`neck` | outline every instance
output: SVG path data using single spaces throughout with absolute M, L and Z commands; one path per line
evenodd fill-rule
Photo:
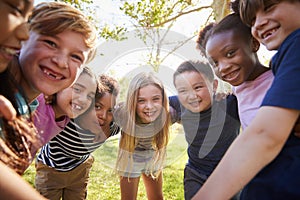
M 59 107 L 59 105 L 58 107 L 55 103 L 55 105 L 52 105 L 53 111 L 54 109 L 55 117 L 56 121 L 62 120 L 66 115 L 66 113 L 62 112 L 62 111 Z
M 256 65 L 256 66 L 253 70 L 252 74 L 249 77 L 247 81 L 252 81 L 254 80 L 262 74 L 269 70 L 270 70 L 270 68 L 263 65 L 259 62 Z

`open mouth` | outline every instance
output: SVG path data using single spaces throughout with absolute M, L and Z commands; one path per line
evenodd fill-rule
M 193 107 L 198 107 L 200 103 L 200 101 L 192 101 L 194 102 L 189 102 L 189 104 Z
M 0 50 L 2 52 L 8 56 L 9 57 L 11 57 L 15 55 L 19 54 L 20 50 L 18 49 L 6 47 L 1 47 Z
M 263 39 L 265 39 L 272 35 L 273 33 L 277 31 L 278 28 L 273 28 L 275 29 L 272 29 L 263 33 L 261 37 Z
M 153 117 L 154 116 L 156 112 L 154 111 L 150 112 L 144 112 L 144 114 L 148 117 Z
M 55 80 L 60 80 L 64 79 L 64 76 L 54 72 L 46 69 L 47 68 L 43 68 L 43 73 L 52 78 L 57 79 Z
M 77 105 L 79 104 L 72 103 L 72 109 L 75 110 L 81 111 L 83 108 L 84 107 Z
M 239 70 L 235 70 L 223 76 L 222 77 L 223 80 L 227 82 L 231 82 L 235 80 L 238 76 L 239 74 Z

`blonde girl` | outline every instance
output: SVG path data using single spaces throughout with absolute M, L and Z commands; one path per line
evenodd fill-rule
M 147 73 L 143 72 L 136 75 L 131 81 L 128 88 L 126 102 L 116 110 L 115 117 L 121 128 L 122 128 L 116 168 L 120 176 L 121 199 L 136 199 L 137 195 L 140 176 L 142 176 L 146 190 L 148 199 L 163 199 L 162 186 L 163 179 L 162 176 L 162 170 L 166 154 L 166 147 L 169 137 L 169 127 L 170 123 L 168 99 L 162 82 L 152 73 Z

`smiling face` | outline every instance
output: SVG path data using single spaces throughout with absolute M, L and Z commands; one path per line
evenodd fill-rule
M 209 82 L 206 77 L 201 74 L 201 73 L 193 71 L 186 71 L 176 76 L 176 78 L 174 82 L 175 83 L 175 87 L 178 93 L 178 97 L 180 102 L 184 107 L 192 112 L 196 113 L 204 111 L 210 108 L 212 103 L 212 99 L 213 93 L 216 90 L 217 86 L 217 80 L 213 81 L 213 83 Z
M 85 73 L 82 73 L 78 78 L 76 82 L 72 86 L 57 93 L 56 99 L 56 103 L 53 107 L 55 111 L 57 117 L 64 115 L 66 115 L 71 118 L 75 118 L 83 113 L 89 108 L 92 103 L 93 99 L 94 100 L 97 84 L 95 79 L 91 78 L 91 76 Z
M 95 102 L 95 107 L 94 107 L 90 109 L 78 118 L 78 124 L 79 124 L 81 128 L 88 130 L 95 134 L 99 134 L 104 132 L 109 134 L 109 130 L 111 121 L 112 123 L 113 117 L 113 109 L 116 103 L 116 96 L 108 92 L 105 92 L 101 97 L 96 99 Z M 106 135 L 107 138 L 110 135 Z
M 213 35 L 208 38 L 206 45 L 206 53 L 213 61 L 215 63 L 214 68 L 215 73 L 221 80 L 225 81 L 234 86 L 237 86 L 241 84 L 246 81 L 252 80 L 256 77 L 255 72 L 255 68 L 258 61 L 256 56 L 256 52 L 258 48 L 255 48 L 255 45 L 259 45 L 257 41 L 252 40 L 246 41 L 247 39 L 236 32 L 232 30 L 228 30 Z
M 277 50 L 282 43 L 287 37 L 290 34 L 294 31 L 300 28 L 300 1 L 289 2 L 291 1 L 284 1 L 277 3 L 271 1 L 270 5 L 265 5 L 264 10 L 258 10 L 255 17 L 252 21 L 251 27 L 252 29 L 252 35 L 261 43 L 265 45 L 268 50 Z
M 21 47 L 21 42 L 28 39 L 28 29 L 26 23 L 33 7 L 33 0 L 0 0 L 0 34 L 0 72 L 3 72 L 7 68 L 7 64 L 11 61 L 12 57 L 18 53 Z
M 23 74 L 21 84 L 30 101 L 34 99 L 38 94 L 43 93 L 46 95 L 50 95 L 68 87 L 73 83 L 79 74 L 81 69 L 87 58 L 89 50 L 84 41 L 83 35 L 72 31 L 65 31 L 54 36 L 48 36 L 39 34 L 31 30 L 29 40 L 25 42 L 20 54 L 19 60 Z
M 156 86 L 152 84 L 150 84 L 139 89 L 137 99 L 137 106 L 136 111 L 138 116 L 142 122 L 143 123 L 150 123 L 157 119 L 160 115 L 162 111 L 163 103 L 163 99 L 162 90 Z

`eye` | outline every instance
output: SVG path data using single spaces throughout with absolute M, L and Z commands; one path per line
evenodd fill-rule
M 114 109 L 109 109 L 108 111 L 109 113 L 113 113 L 114 111 Z
M 230 58 L 234 56 L 235 50 L 231 50 L 227 52 L 226 55 L 227 58 Z
M 156 97 L 152 99 L 155 101 L 160 101 L 161 98 L 160 97 Z
M 183 94 L 184 94 L 188 91 L 184 89 L 180 89 L 179 91 L 178 89 L 178 93 Z
M 271 10 L 271 9 L 277 4 L 271 1 L 268 2 L 267 0 L 264 6 L 264 11 L 267 12 Z
M 88 99 L 93 100 L 95 96 L 94 94 L 90 94 L 86 97 L 88 97 Z
M 83 58 L 81 56 L 74 54 L 73 53 L 72 58 L 75 58 L 73 59 L 77 60 L 82 63 L 83 62 Z
M 146 101 L 142 99 L 138 99 L 137 102 L 140 103 L 144 103 Z
M 199 91 L 203 88 L 205 87 L 201 85 L 197 85 L 199 86 L 195 86 L 195 90 L 198 91 Z
M 101 105 L 95 104 L 95 110 L 101 110 Z
M 57 44 L 54 42 L 50 40 L 46 39 L 43 41 L 48 45 L 55 48 L 57 47 Z
M 23 11 L 24 9 L 22 5 L 23 4 L 18 3 L 20 4 L 8 3 L 8 5 L 12 10 L 13 12 L 12 13 L 17 16 L 22 16 L 24 11 Z
M 74 92 L 79 93 L 81 92 L 81 89 L 77 87 L 75 87 L 73 86 L 72 88 Z

